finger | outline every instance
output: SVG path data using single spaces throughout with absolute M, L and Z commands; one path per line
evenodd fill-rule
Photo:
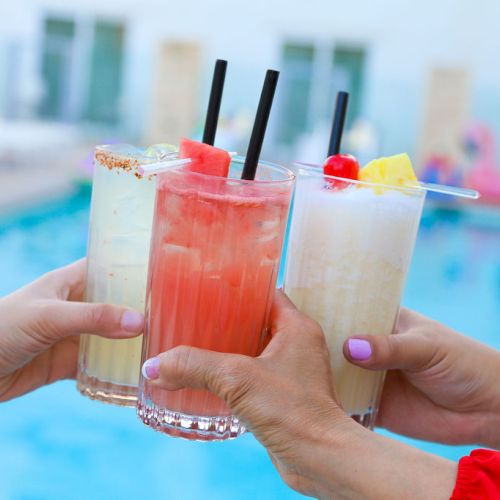
M 414 327 L 417 327 L 423 325 L 429 325 L 433 320 L 415 311 L 405 308 L 401 308 L 400 311 L 396 328 L 396 333 L 403 333 Z
M 292 302 L 285 294 L 277 292 L 274 305 L 273 318 L 271 326 L 271 339 L 260 357 L 264 361 L 268 362 L 271 369 L 277 369 L 292 376 L 298 371 L 305 373 L 304 384 L 314 385 L 320 375 L 327 373 L 331 376 L 328 349 L 323 331 L 319 323 L 299 311 Z M 304 364 L 304 359 L 316 359 L 314 366 Z
M 422 369 L 437 361 L 439 351 L 437 345 L 426 336 L 417 334 L 396 334 L 387 336 L 360 336 L 352 337 L 345 342 L 343 348 L 344 356 L 353 364 L 369 369 L 376 370 L 397 369 L 414 371 Z
M 85 257 L 59 270 L 60 276 L 60 281 L 57 288 L 58 297 L 64 300 L 77 301 L 83 301 L 86 282 L 86 275 L 87 267 Z
M 255 364 L 253 359 L 245 356 L 222 353 L 184 346 L 179 346 L 146 361 L 142 368 L 142 374 L 156 386 L 169 390 L 178 390 L 184 388 L 203 389 L 208 390 L 218 395 L 230 405 L 237 399 L 238 395 L 249 389 L 256 377 Z
M 31 285 L 37 296 L 40 296 L 40 289 L 43 289 L 43 296 L 47 298 L 58 298 L 62 300 L 82 301 L 85 287 L 86 267 L 86 259 L 84 258 L 64 267 L 59 268 L 45 274 L 37 280 Z
M 281 322 L 288 315 L 297 311 L 297 309 L 293 303 L 285 293 L 277 288 L 274 297 L 271 312 L 271 324 L 274 325 Z
M 296 306 L 295 305 L 291 300 L 281 289 L 277 289 L 275 292 L 274 300 L 274 304 L 278 309 L 283 310 L 297 310 Z
M 38 328 L 34 328 L 38 332 L 47 332 L 46 334 L 52 341 L 69 336 L 84 333 L 95 334 L 109 338 L 127 338 L 135 336 L 144 329 L 144 316 L 136 311 L 113 305 L 97 303 L 87 303 L 56 301 L 39 301 L 34 315 Z
M 271 330 L 270 332 L 272 340 L 267 344 L 262 356 L 264 358 L 277 355 L 292 356 L 294 359 L 299 353 L 309 349 L 316 350 L 326 348 L 323 332 L 320 325 L 315 321 L 306 315 L 299 311 L 289 297 L 280 290 L 276 290 L 273 305 L 271 317 Z

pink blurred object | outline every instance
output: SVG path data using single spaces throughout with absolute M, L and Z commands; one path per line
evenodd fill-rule
M 458 174 L 460 169 L 454 166 L 451 159 L 443 155 L 432 155 L 426 162 L 419 175 L 419 179 L 425 182 L 434 182 L 434 183 L 460 186 L 461 184 Z
M 463 180 L 460 168 L 455 165 L 450 158 L 443 155 L 432 155 L 425 163 L 418 176 L 420 181 L 428 183 L 440 184 L 450 186 L 463 187 Z M 458 203 L 462 201 L 460 198 L 452 197 L 446 195 L 430 192 L 427 195 L 429 200 L 442 203 L 448 205 Z
M 476 190 L 481 193 L 481 202 L 489 204 L 496 204 L 500 205 L 500 170 L 496 163 L 496 145 L 494 136 L 490 129 L 486 126 L 479 123 L 475 123 L 467 130 L 466 137 L 466 143 L 474 148 L 474 154 L 470 170 L 465 174 L 465 186 Z

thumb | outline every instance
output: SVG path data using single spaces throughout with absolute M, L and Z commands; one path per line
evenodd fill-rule
M 288 296 L 280 289 L 275 289 L 274 302 L 273 306 L 277 309 L 282 310 L 298 310 L 294 304 Z
M 39 302 L 39 310 L 35 312 L 36 331 L 52 340 L 57 340 L 65 337 L 84 333 L 95 334 L 109 338 L 127 338 L 135 336 L 144 329 L 144 316 L 136 311 L 113 305 L 98 303 L 85 303 L 50 300 Z
M 347 339 L 343 347 L 344 356 L 347 360 L 356 365 L 367 369 L 376 370 L 398 369 L 412 371 L 418 371 L 428 367 L 436 359 L 437 345 L 424 335 L 410 334 L 395 334 L 386 336 L 358 336 Z
M 184 388 L 205 389 L 218 395 L 230 406 L 245 393 L 250 390 L 256 380 L 255 359 L 246 356 L 222 353 L 184 346 L 179 346 L 148 360 L 143 364 L 142 371 L 143 376 L 152 384 L 158 387 L 173 391 Z

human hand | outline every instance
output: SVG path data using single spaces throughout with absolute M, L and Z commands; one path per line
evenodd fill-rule
M 85 260 L 83 259 L 66 267 L 55 270 L 43 276 L 34 282 L 7 296 L 0 299 L 0 401 L 5 401 L 21 395 L 49 383 L 62 379 L 76 377 L 79 337 L 79 333 L 90 333 L 112 338 L 127 338 L 135 336 L 143 330 L 143 314 L 112 305 L 81 303 L 85 287 Z
M 321 441 L 325 428 L 330 428 L 334 422 L 340 427 L 351 422 L 337 404 L 331 375 L 328 352 L 323 334 L 319 325 L 300 313 L 284 294 L 278 292 L 272 312 L 272 340 L 258 359 L 240 355 L 232 355 L 181 346 L 162 354 L 145 364 L 150 379 L 159 376 L 149 383 L 169 390 L 176 390 L 186 387 L 207 389 L 221 396 L 244 424 L 267 449 L 273 462 L 285 481 L 297 490 L 310 493 L 313 487 L 305 471 L 305 462 L 296 458 L 313 452 L 307 448 L 311 441 Z
M 500 370 L 500 353 L 474 340 L 459 334 L 439 323 L 407 309 L 402 309 L 395 336 L 356 336 L 353 344 L 351 338 L 344 344 L 344 354 L 348 360 L 360 367 L 376 370 L 389 370 L 384 387 L 377 421 L 377 425 L 398 433 L 416 438 L 450 444 L 480 444 L 491 447 L 500 447 L 500 387 L 497 380 Z M 354 360 L 352 354 L 356 357 L 365 359 Z
M 258 358 L 213 352 L 184 346 L 180 346 L 147 361 L 142 369 L 152 385 L 173 391 L 185 388 L 206 389 L 222 397 L 234 413 L 266 448 L 280 475 L 289 486 L 307 495 L 323 498 L 423 498 L 448 498 L 453 486 L 455 471 L 454 464 L 368 431 L 349 418 L 340 408 L 333 385 L 327 346 L 322 331 L 318 324 L 299 312 L 284 294 L 277 292 L 273 306 L 271 331 L 272 339 L 262 354 Z M 386 474 L 394 468 L 394 474 Z

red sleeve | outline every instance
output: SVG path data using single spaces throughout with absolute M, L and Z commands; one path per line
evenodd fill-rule
M 500 500 L 500 452 L 482 449 L 478 449 L 473 451 L 470 455 L 460 459 L 458 466 L 456 485 L 450 500 Z

